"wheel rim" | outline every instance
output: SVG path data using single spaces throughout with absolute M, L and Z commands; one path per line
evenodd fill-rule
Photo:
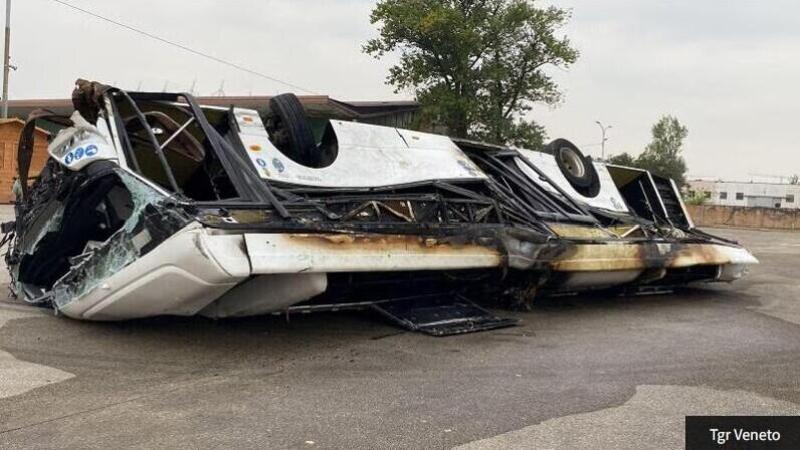
M 571 148 L 562 148 L 559 153 L 561 162 L 566 170 L 573 176 L 577 178 L 583 178 L 587 172 L 582 158 Z

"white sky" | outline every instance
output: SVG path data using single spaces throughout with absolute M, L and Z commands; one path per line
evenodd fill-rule
M 613 125 L 606 148 L 607 155 L 627 151 L 637 155 L 649 140 L 650 126 L 663 114 L 675 114 L 690 130 L 685 153 L 691 175 L 750 180 L 752 174 L 786 175 L 800 172 L 800 103 L 798 99 L 800 72 L 800 5 L 797 1 L 697 0 L 650 1 L 632 0 L 546 0 L 550 3 L 573 9 L 573 19 L 565 30 L 581 53 L 581 59 L 568 70 L 552 70 L 565 93 L 565 102 L 556 108 L 538 106 L 531 116 L 545 125 L 550 136 L 570 138 L 590 154 L 599 155 L 600 131 L 594 120 Z M 374 100 L 410 97 L 407 93 L 396 94 L 383 82 L 391 60 L 378 61 L 361 53 L 361 44 L 376 33 L 367 20 L 374 0 L 67 0 L 71 3 L 269 75 L 342 100 Z M 74 11 L 49 0 L 13 0 L 12 63 L 20 68 L 11 75 L 11 99 L 67 97 L 77 77 L 94 79 L 130 89 L 159 90 L 188 90 L 195 80 L 198 93 L 212 94 L 223 84 L 226 95 L 272 94 L 292 89 L 192 55 Z

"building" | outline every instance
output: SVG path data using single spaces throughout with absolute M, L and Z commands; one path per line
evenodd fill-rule
M 700 180 L 688 181 L 688 192 L 690 196 L 705 195 L 707 204 L 727 206 L 782 208 L 800 208 L 800 184 L 769 183 L 763 182 L 735 182 Z
M 23 121 L 16 118 L 10 119 L 0 119 L 0 203 L 10 203 L 13 199 L 12 187 L 17 178 L 17 151 L 20 134 L 24 125 Z M 29 173 L 32 178 L 37 177 L 48 157 L 47 148 L 50 133 L 38 127 L 34 134 L 34 152 Z

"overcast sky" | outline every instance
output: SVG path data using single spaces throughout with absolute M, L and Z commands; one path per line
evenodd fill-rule
M 565 30 L 581 53 L 580 61 L 567 70 L 552 70 L 566 96 L 560 107 L 538 106 L 531 116 L 546 126 L 550 137 L 565 137 L 582 146 L 585 152 L 599 156 L 600 131 L 596 119 L 611 125 L 606 153 L 639 153 L 649 140 L 651 125 L 663 114 L 675 114 L 690 130 L 685 152 L 691 175 L 743 180 L 754 178 L 751 174 L 787 175 L 800 172 L 800 4 L 796 1 L 693 0 L 657 1 L 625 0 L 549 0 L 545 3 L 571 8 L 574 16 Z M 396 94 L 383 82 L 391 60 L 377 61 L 361 53 L 361 44 L 376 33 L 367 19 L 374 0 L 64 0 L 71 3 L 313 91 L 344 100 L 371 100 L 409 98 L 409 93 Z M 48 0 L 13 0 L 12 64 L 19 66 L 11 81 L 11 99 L 67 97 L 77 76 L 89 78 L 131 89 L 160 90 L 188 90 L 195 82 L 198 93 L 210 95 L 222 87 L 225 95 L 272 94 L 294 89 L 195 56 L 80 13 Z

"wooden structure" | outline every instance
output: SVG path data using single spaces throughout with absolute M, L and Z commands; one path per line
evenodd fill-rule
M 0 119 L 0 203 L 12 203 L 14 199 L 12 188 L 17 176 L 17 152 L 20 133 L 24 125 L 22 120 L 15 118 L 9 119 Z M 47 148 L 50 133 L 38 127 L 35 132 L 34 153 L 29 174 L 30 179 L 35 178 L 44 166 L 48 157 Z

